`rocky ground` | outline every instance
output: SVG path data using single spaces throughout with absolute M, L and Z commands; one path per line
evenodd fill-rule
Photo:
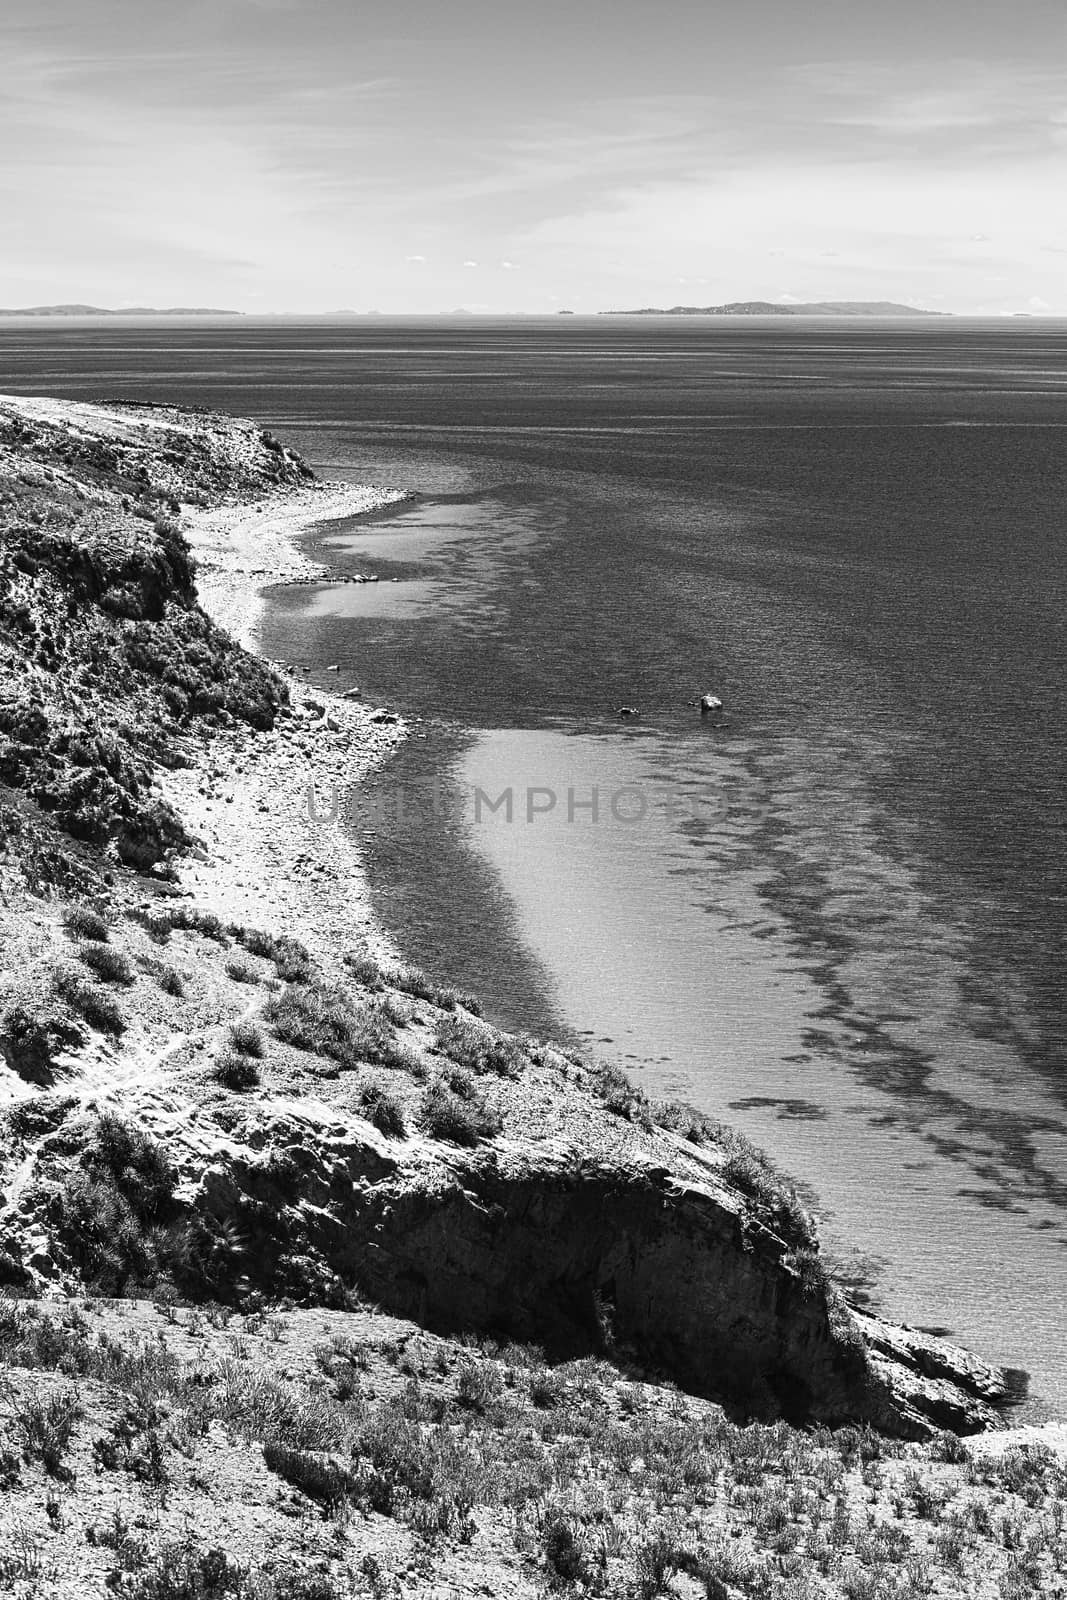
M 1010 1385 L 971 1355 L 854 1310 L 825 1273 L 813 1222 L 774 1171 L 730 1131 L 653 1101 L 592 1060 L 485 1024 L 476 1003 L 399 964 L 370 921 L 357 849 L 337 824 L 307 814 L 306 784 L 357 780 L 404 732 L 391 714 L 306 689 L 253 654 L 257 586 L 316 576 L 290 540 L 299 526 L 381 504 L 390 492 L 315 485 L 298 458 L 249 422 L 163 409 L 0 399 L 0 1258 L 4 1441 L 0 1448 L 0 1590 L 47 1595 L 332 1597 L 410 1594 L 1011 1595 L 1064 1593 L 1062 1430 L 1004 1432 Z

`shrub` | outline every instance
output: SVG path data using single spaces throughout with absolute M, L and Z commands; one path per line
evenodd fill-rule
M 213 1077 L 226 1088 L 238 1092 L 257 1086 L 261 1080 L 260 1070 L 252 1058 L 233 1049 L 223 1048 L 216 1056 L 213 1069 Z
M 323 985 L 305 986 L 289 985 L 280 996 L 271 997 L 262 1013 L 279 1039 L 298 1048 L 335 1060 L 343 1067 L 350 1068 L 364 1062 L 387 1062 L 393 1047 L 391 1037 L 382 1018 L 374 1011 L 354 1005 L 344 990 Z
M 343 958 L 346 967 L 354 980 L 365 987 L 380 991 L 383 986 L 382 972 L 380 966 L 371 956 L 350 951 Z
M 113 1113 L 103 1113 L 97 1118 L 93 1139 L 83 1152 L 82 1163 L 90 1173 L 107 1173 L 124 1191 L 131 1190 L 136 1194 L 138 1215 L 149 1220 L 159 1220 L 169 1208 L 177 1182 L 177 1174 L 163 1150 L 149 1135 Z
M 124 1578 L 118 1591 L 121 1600 L 221 1600 L 248 1595 L 247 1574 L 219 1548 L 203 1549 L 188 1538 L 162 1548 L 151 1566 L 135 1575 Z
M 350 1471 L 327 1457 L 276 1442 L 267 1442 L 262 1446 L 264 1459 L 268 1469 L 276 1473 L 303 1493 L 331 1510 L 356 1494 L 358 1480 Z
M 475 1016 L 481 1016 L 481 1007 L 476 998 L 453 989 L 437 985 L 416 967 L 405 965 L 381 969 L 381 975 L 388 986 L 451 1012 L 461 1005 Z
M 752 1200 L 770 1228 L 788 1243 L 810 1248 L 816 1244 L 816 1234 L 812 1220 L 802 1206 L 794 1192 L 788 1190 L 768 1162 L 754 1150 L 729 1153 L 721 1169 L 723 1175 L 733 1186 Z
M 435 1046 L 453 1060 L 479 1074 L 491 1073 L 514 1079 L 520 1077 L 525 1057 L 516 1042 L 505 1035 L 499 1034 L 482 1023 L 465 1017 L 449 1016 L 441 1021 L 436 1032 Z
M 109 944 L 87 943 L 79 947 L 77 954 L 80 960 L 104 981 L 128 986 L 133 983 L 133 972 L 129 962 L 124 954 Z
M 113 1035 L 118 1035 L 125 1031 L 125 1023 L 120 1009 L 112 997 L 94 985 L 87 983 L 75 972 L 63 970 L 54 975 L 53 984 L 56 991 L 90 1026 L 98 1031 Z
M 31 1013 L 24 1006 L 16 1004 L 8 1009 L 0 1020 L 0 1052 L 10 1068 L 26 1081 L 45 1087 L 54 1081 L 57 1055 L 84 1044 L 84 1035 L 75 1023 L 61 1013 L 46 1007 L 38 1008 Z
M 75 1390 L 62 1390 L 45 1399 L 32 1395 L 16 1418 L 16 1427 L 21 1437 L 23 1457 L 28 1462 L 40 1460 L 49 1474 L 56 1477 L 64 1475 L 63 1464 L 77 1420 L 83 1414 L 79 1399 Z
M 372 1124 L 386 1137 L 403 1138 L 407 1130 L 403 1110 L 399 1101 L 380 1084 L 372 1081 L 363 1086 L 361 1093 L 361 1105 Z
M 264 1040 L 260 1029 L 250 1020 L 244 1019 L 229 1027 L 228 1037 L 231 1048 L 243 1055 L 261 1058 L 264 1053 Z
M 499 1133 L 502 1125 L 501 1120 L 479 1101 L 462 1101 L 439 1081 L 426 1092 L 420 1112 L 420 1124 L 424 1131 L 432 1137 L 460 1145 L 473 1147 L 483 1139 Z
M 305 983 L 311 979 L 313 968 L 309 953 L 300 942 L 287 936 L 282 936 L 276 940 L 272 956 L 278 976 L 286 983 Z
M 649 1130 L 653 1125 L 647 1096 L 629 1080 L 620 1069 L 612 1065 L 600 1064 L 596 1069 L 597 1086 L 605 1108 L 613 1114 L 634 1122 Z
M 491 1405 L 500 1400 L 504 1388 L 503 1379 L 498 1368 L 490 1362 L 477 1360 L 466 1356 L 461 1363 L 457 1385 L 457 1401 L 463 1408 L 482 1413 Z
M 228 959 L 225 965 L 226 974 L 234 981 L 249 985 L 258 985 L 260 981 L 260 973 L 253 965 L 235 956 Z
M 77 904 L 66 911 L 63 918 L 64 929 L 73 937 L 105 943 L 109 937 L 107 925 L 102 916 L 90 907 Z
M 569 1587 L 579 1584 L 587 1585 L 593 1575 L 585 1549 L 584 1529 L 576 1518 L 559 1508 L 553 1507 L 546 1513 L 542 1534 L 542 1552 L 552 1580 L 555 1584 Z
M 158 980 L 160 988 L 167 994 L 177 997 L 183 997 L 185 992 L 185 982 L 181 974 L 174 967 L 166 966 L 160 972 Z

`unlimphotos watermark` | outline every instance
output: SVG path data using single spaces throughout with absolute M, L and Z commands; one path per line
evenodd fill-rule
M 377 822 L 394 826 L 436 820 L 528 826 L 549 821 L 564 825 L 633 827 L 658 823 L 709 822 L 723 819 L 729 806 L 725 795 L 709 785 L 686 784 L 674 786 L 666 782 L 573 785 L 510 783 L 490 792 L 478 786 L 446 784 L 436 777 L 364 789 L 355 784 L 308 782 L 305 798 L 307 816 L 314 824 Z

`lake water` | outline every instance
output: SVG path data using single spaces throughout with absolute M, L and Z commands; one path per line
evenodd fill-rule
M 951 1331 L 989 1357 L 1031 1370 L 1036 1396 L 1066 1406 L 1067 1128 L 1063 962 L 1067 904 L 1064 652 L 1067 329 L 1057 323 L 564 319 L 9 327 L 0 332 L 0 389 L 196 403 L 259 416 L 329 474 L 416 488 L 420 497 L 374 519 L 322 528 L 309 542 L 345 571 L 379 574 L 378 585 L 323 585 L 275 594 L 264 631 L 265 650 L 421 719 L 395 761 L 351 803 L 382 917 L 411 957 L 479 993 L 503 1022 L 573 1034 L 628 1068 L 651 1093 L 684 1099 L 745 1128 L 811 1193 L 841 1268 L 895 1316 Z M 724 721 L 702 721 L 694 702 L 709 689 L 725 702 Z

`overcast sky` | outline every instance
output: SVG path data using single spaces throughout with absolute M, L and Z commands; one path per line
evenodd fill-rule
M 0 22 L 0 302 L 195 303 L 267 311 L 603 308 L 753 298 L 885 298 L 962 311 L 1067 310 L 1067 2 L 1059 0 L 479 0 L 3 0 Z

